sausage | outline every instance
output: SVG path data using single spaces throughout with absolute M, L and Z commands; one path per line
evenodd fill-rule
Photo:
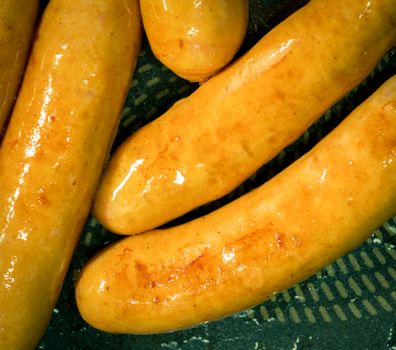
M 76 0 L 51 0 L 43 16 L 18 99 L 0 150 L 0 349 L 33 349 L 44 331 L 51 315 L 74 249 L 90 209 L 95 190 L 115 132 L 139 49 L 141 29 L 137 0 L 116 1 Z
M 157 227 L 199 206 L 219 198 L 228 193 L 289 144 L 295 140 L 323 113 L 340 98 L 366 77 L 385 53 L 396 41 L 396 8 L 394 0 L 314 0 L 287 19 L 267 35 L 236 63 L 205 83 L 192 95 L 176 104 L 164 114 L 129 137 L 118 149 L 112 157 L 94 202 L 93 213 L 101 223 L 113 232 L 123 234 L 135 234 Z
M 3 0 L 0 9 L 0 109 L 0 135 L 2 134 L 2 130 L 14 102 L 15 98 L 27 57 L 34 29 L 38 8 L 38 0 Z
M 221 69 L 232 59 L 240 47 L 246 34 L 248 19 L 248 0 L 203 0 L 199 1 L 187 0 L 167 0 L 163 1 L 151 0 L 140 0 L 143 23 L 151 48 L 157 59 L 179 76 L 191 81 L 204 81 Z
M 365 241 L 373 231 L 396 213 L 396 76 L 394 76 L 309 152 L 262 186 L 212 213 L 182 225 L 124 238 L 103 250 L 82 269 L 76 288 L 76 301 L 82 317 L 93 326 L 104 331 L 116 333 L 151 333 L 172 331 L 192 326 L 210 320 L 215 320 L 260 303 L 272 295 L 308 277 Z

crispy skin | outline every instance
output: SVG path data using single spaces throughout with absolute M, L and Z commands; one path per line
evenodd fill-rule
M 52 0 L 45 11 L 19 96 L 0 150 L 0 348 L 13 350 L 34 348 L 45 329 L 56 301 L 75 246 L 89 211 L 93 197 L 118 121 L 140 45 L 140 21 L 137 1 Z
M 396 8 L 394 0 L 313 0 L 274 29 L 243 57 L 233 65 L 208 81 L 189 97 L 178 103 L 158 119 L 139 130 L 123 143 L 115 153 L 106 172 L 94 203 L 94 215 L 111 231 L 122 234 L 134 234 L 152 229 L 201 205 L 224 196 L 247 178 L 255 171 L 303 133 L 314 121 L 342 96 L 366 77 L 386 51 L 396 42 Z
M 210 320 L 218 319 L 262 302 L 268 297 L 308 277 L 356 247 L 369 237 L 372 231 L 396 213 L 396 75 L 359 107 L 340 125 L 308 153 L 264 185 L 213 213 L 180 226 L 164 230 L 156 230 L 140 235 L 124 238 L 97 255 L 83 269 L 76 287 L 76 299 L 81 314 L 85 320 L 95 327 L 108 332 L 121 333 L 146 333 L 165 332 L 185 328 Z

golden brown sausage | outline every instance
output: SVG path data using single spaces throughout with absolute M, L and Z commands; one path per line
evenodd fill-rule
M 205 321 L 217 319 L 260 303 L 274 293 L 289 287 L 314 273 L 356 247 L 369 237 L 372 231 L 396 213 L 396 75 L 359 107 L 339 126 L 308 153 L 264 185 L 213 213 L 183 225 L 164 230 L 156 230 L 141 235 L 124 238 L 97 255 L 83 268 L 76 290 L 76 300 L 82 317 L 95 328 L 114 333 L 146 333 L 163 332 L 185 328 Z
M 394 0 L 313 0 L 275 28 L 241 59 L 229 68 L 207 82 L 189 97 L 178 103 L 158 119 L 139 130 L 123 143 L 114 155 L 105 174 L 94 204 L 94 215 L 111 231 L 123 234 L 131 234 L 145 231 L 158 226 L 195 208 L 225 195 L 304 132 L 308 126 L 342 96 L 369 74 L 379 60 L 396 41 L 396 8 Z
M 3 127 L 8 117 L 15 98 L 27 57 L 33 33 L 38 7 L 38 0 L 2 0 L 0 7 L 0 103 L 0 135 L 1 137 Z
M 19 96 L 0 150 L 0 349 L 33 349 L 44 331 L 56 301 L 75 246 L 89 211 L 96 186 L 115 131 L 139 48 L 140 40 L 140 22 L 137 0 L 116 1 L 78 0 L 52 0 L 45 11 Z
M 143 23 L 152 51 L 161 62 L 181 77 L 191 81 L 204 81 L 221 69 L 232 59 L 242 43 L 246 32 L 248 20 L 248 0 L 161 0 L 140 0 Z

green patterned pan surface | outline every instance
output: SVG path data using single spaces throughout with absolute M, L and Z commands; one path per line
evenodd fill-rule
M 220 321 L 202 325 L 193 329 L 167 334 L 143 336 L 105 334 L 90 327 L 80 318 L 74 299 L 74 281 L 80 269 L 89 258 L 104 246 L 118 238 L 106 230 L 91 216 L 87 222 L 49 327 L 37 349 L 89 350 L 158 349 L 271 349 L 278 350 L 317 349 L 396 350 L 396 216 L 373 233 L 372 237 L 357 250 L 333 263 L 311 278 L 273 297 L 263 304 Z M 120 130 L 115 142 L 115 147 L 131 133 L 160 114 L 181 97 L 189 95 L 198 86 L 180 79 L 159 63 L 152 54 L 146 40 L 144 40 L 136 71 L 122 116 Z M 330 110 L 297 141 L 226 198 L 201 208 L 177 221 L 181 222 L 210 211 L 264 182 L 307 151 L 332 129 L 356 106 L 366 98 L 389 77 L 396 73 L 396 49 L 394 48 L 383 59 L 367 80 Z M 241 52 L 245 51 L 274 26 L 307 1 L 277 0 L 251 0 L 249 30 Z

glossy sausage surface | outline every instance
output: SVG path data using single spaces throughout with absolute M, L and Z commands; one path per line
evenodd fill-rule
M 56 301 L 75 246 L 88 214 L 96 187 L 116 129 L 140 45 L 140 20 L 137 0 L 116 1 L 76 0 L 52 0 L 45 11 L 19 96 L 0 150 L 0 349 L 33 349 L 44 331 Z
M 204 81 L 221 69 L 232 59 L 242 43 L 246 33 L 248 18 L 248 0 L 161 0 L 140 0 L 143 23 L 152 51 L 161 62 L 181 77 L 191 81 Z
M 396 213 L 396 76 L 385 84 L 308 153 L 264 185 L 216 211 L 186 224 L 165 230 L 156 230 L 143 234 L 122 239 L 94 257 L 83 269 L 76 287 L 76 299 L 82 317 L 93 326 L 104 331 L 118 333 L 146 333 L 165 332 L 185 328 L 210 320 L 218 319 L 262 302 L 274 293 L 289 287 L 314 273 L 356 247 L 369 237 L 372 231 Z
M 38 9 L 38 0 L 2 0 L 0 6 L 0 136 L 13 104 L 25 65 L 32 37 Z
M 295 140 L 323 113 L 334 103 L 366 77 L 385 53 L 396 43 L 396 8 L 394 0 L 313 0 L 275 28 L 235 64 L 208 81 L 189 97 L 179 102 L 163 115 L 139 130 L 124 142 L 114 154 L 105 174 L 94 203 L 94 213 L 101 223 L 113 232 L 124 234 L 139 233 L 159 226 L 199 206 L 223 196 L 228 193 L 289 144 Z

